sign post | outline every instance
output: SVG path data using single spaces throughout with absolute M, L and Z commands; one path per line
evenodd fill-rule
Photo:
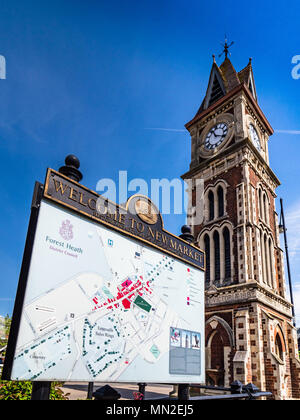
M 33 382 L 32 387 L 32 391 L 31 400 L 49 400 L 51 387 L 51 382 L 46 382 L 36 381 L 38 382 Z
M 162 216 L 148 197 L 137 195 L 130 197 L 124 207 L 111 202 L 80 184 L 82 178 L 77 157 L 67 156 L 66 165 L 58 171 L 48 169 L 44 186 L 40 184 L 36 186 L 24 256 L 13 317 L 13 325 L 3 372 L 2 379 L 29 380 L 34 382 L 32 399 L 48 398 L 51 381 L 67 381 L 98 382 L 167 383 L 182 384 L 180 395 L 187 394 L 187 384 L 205 382 L 204 333 L 204 253 L 192 244 L 191 231 L 186 227 L 179 238 L 164 229 Z

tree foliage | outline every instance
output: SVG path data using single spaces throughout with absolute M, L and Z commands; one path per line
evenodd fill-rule
M 26 381 L 21 382 L 15 381 L 0 381 L 0 400 L 30 400 L 32 391 L 32 382 Z M 68 394 L 64 394 L 62 390 L 59 387 L 60 383 L 54 382 L 51 385 L 50 400 L 68 400 Z

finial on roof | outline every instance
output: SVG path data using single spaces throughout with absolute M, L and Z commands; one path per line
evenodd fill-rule
M 213 59 L 213 63 L 216 63 L 215 55 L 214 54 L 212 55 Z
M 248 65 L 252 64 L 252 57 L 250 57 L 249 60 L 249 64 Z
M 225 54 L 225 58 L 226 60 L 229 54 L 230 57 L 231 53 L 229 53 L 229 49 L 234 43 L 234 41 L 232 41 L 229 45 L 228 42 L 226 35 L 225 36 L 225 44 L 220 44 L 223 45 L 224 49 L 222 53 L 218 56 L 220 57 L 224 54 Z

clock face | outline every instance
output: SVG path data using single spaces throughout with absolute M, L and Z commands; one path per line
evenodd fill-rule
M 261 146 L 259 137 L 257 132 L 255 128 L 251 123 L 250 125 L 250 133 L 251 139 L 253 143 L 259 152 L 260 150 L 261 152 Z
M 219 123 L 213 127 L 208 133 L 204 142 L 205 148 L 209 150 L 213 150 L 222 144 L 226 137 L 228 132 L 228 128 L 227 124 L 223 123 Z

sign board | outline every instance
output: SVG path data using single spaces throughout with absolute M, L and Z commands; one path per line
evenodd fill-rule
M 131 197 L 125 207 L 110 204 L 96 194 L 53 170 L 48 170 L 43 196 L 40 203 L 19 324 L 10 376 L 12 380 L 55 381 L 177 383 L 205 383 L 204 350 L 204 253 L 197 248 L 164 230 L 161 215 L 148 210 L 154 207 L 148 198 L 140 196 Z

